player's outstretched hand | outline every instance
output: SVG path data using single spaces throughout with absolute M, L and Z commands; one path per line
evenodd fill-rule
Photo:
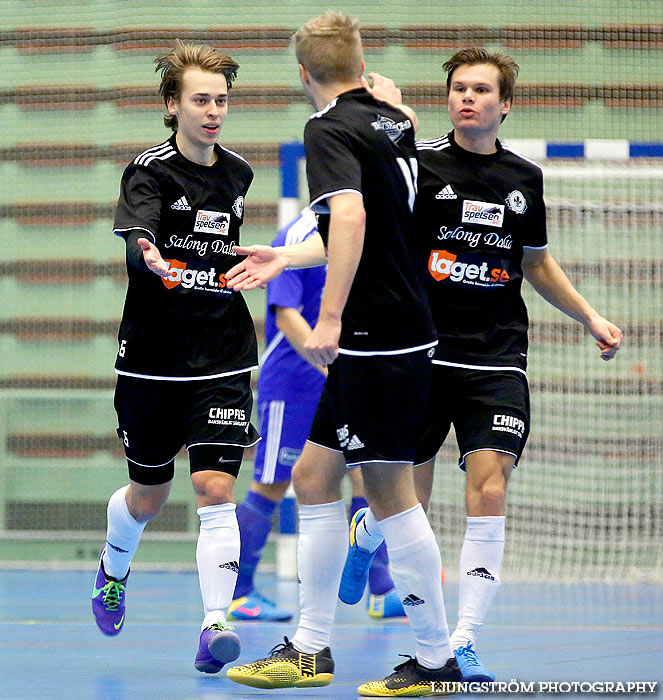
M 227 286 L 232 289 L 238 290 L 249 290 L 264 286 L 270 281 L 279 275 L 286 268 L 287 263 L 278 250 L 269 246 L 254 245 L 249 247 L 235 246 L 234 249 L 237 254 L 246 256 L 246 258 L 231 268 L 226 273 Z
M 138 238 L 137 242 L 140 246 L 142 250 L 145 263 L 150 270 L 161 277 L 166 277 L 169 273 L 169 266 L 163 259 L 157 247 L 145 238 Z
M 607 361 L 613 359 L 621 346 L 623 335 L 622 330 L 604 318 L 600 316 L 591 321 L 587 328 L 590 333 L 596 340 L 596 345 L 601 351 L 601 359 Z
M 339 352 L 339 342 L 341 330 L 341 324 L 340 320 L 331 320 L 319 320 L 308 339 L 304 344 L 304 352 L 309 362 L 316 365 L 326 366 L 334 362 Z

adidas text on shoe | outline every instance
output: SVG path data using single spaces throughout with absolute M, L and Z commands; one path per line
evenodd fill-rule
M 455 659 L 449 659 L 441 669 L 428 669 L 420 665 L 416 659 L 410 657 L 407 661 L 395 667 L 394 672 L 383 680 L 366 683 L 358 687 L 357 691 L 360 696 L 371 697 L 428 697 L 450 695 L 460 691 L 459 683 L 463 678 Z
M 108 636 L 115 636 L 121 631 L 125 618 L 125 603 L 126 585 L 129 573 L 121 580 L 114 579 L 106 574 L 103 565 L 104 546 L 101 553 L 92 593 L 92 608 L 96 623 L 101 632 Z
M 233 627 L 226 627 L 220 624 L 213 624 L 202 630 L 194 665 L 197 670 L 204 673 L 218 673 L 225 664 L 235 660 L 239 656 L 241 649 L 240 640 Z
M 350 605 L 354 605 L 362 599 L 368 578 L 368 573 L 377 550 L 371 552 L 358 546 L 356 540 L 356 528 L 367 513 L 367 508 L 361 508 L 356 511 L 351 520 L 349 532 L 349 548 L 341 579 L 338 596 L 341 601 Z
M 251 663 L 230 668 L 227 672 L 227 677 L 231 680 L 240 684 L 265 689 L 271 689 L 293 687 L 304 688 L 326 686 L 333 681 L 334 664 L 329 647 L 315 654 L 309 654 L 297 651 L 286 636 L 283 643 L 276 646 L 270 651 L 270 656 Z
M 478 659 L 472 643 L 470 641 L 467 645 L 454 649 L 454 654 L 462 674 L 464 682 L 475 683 L 487 683 L 495 681 L 495 675 L 486 668 Z
M 292 618 L 292 614 L 277 607 L 276 604 L 266 598 L 256 591 L 252 590 L 246 595 L 233 600 L 228 611 L 228 620 L 241 620 L 288 621 Z

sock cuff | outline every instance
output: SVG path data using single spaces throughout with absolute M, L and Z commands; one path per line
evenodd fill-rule
M 242 505 L 249 507 L 253 510 L 270 519 L 278 504 L 266 497 L 250 489 L 247 493 Z
M 467 526 L 465 535 L 465 539 L 469 541 L 492 542 L 505 542 L 505 516 L 482 516 L 480 517 L 467 517 Z
M 227 503 L 202 507 L 197 509 L 197 513 L 200 518 L 201 524 L 201 529 L 209 530 L 229 526 L 237 526 L 236 507 L 234 503 Z
M 309 532 L 316 530 L 330 530 L 334 531 L 342 529 L 347 530 L 348 526 L 347 516 L 345 503 L 342 499 L 336 502 L 313 505 L 299 505 L 298 509 L 300 533 Z
M 412 508 L 379 521 L 380 528 L 388 544 L 389 552 L 391 557 L 401 550 L 413 547 L 423 542 L 430 541 L 436 542 L 435 537 L 425 512 L 420 503 Z

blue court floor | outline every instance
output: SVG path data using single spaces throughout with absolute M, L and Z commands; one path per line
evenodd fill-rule
M 129 582 L 126 628 L 117 638 L 106 638 L 97 631 L 91 615 L 89 598 L 94 571 L 0 570 L 0 698 L 6 700 L 181 700 L 254 699 L 258 697 L 342 699 L 356 698 L 356 685 L 386 676 L 401 659 L 398 654 L 414 654 L 414 642 L 408 624 L 400 620 L 376 621 L 367 617 L 364 606 L 351 608 L 340 603 L 331 649 L 336 663 L 335 682 L 326 688 L 269 691 L 242 687 L 227 680 L 222 673 L 208 677 L 194 670 L 193 659 L 197 648 L 201 610 L 197 577 L 193 572 L 134 571 Z M 536 682 L 659 682 L 655 696 L 663 699 L 663 587 L 643 584 L 630 586 L 510 584 L 501 587 L 479 641 L 480 656 L 501 681 Z M 272 647 L 294 631 L 294 623 L 235 623 L 244 647 L 238 662 L 247 662 L 266 655 Z M 258 577 L 261 590 L 289 609 L 296 610 L 296 583 L 279 581 L 266 573 Z M 455 621 L 457 588 L 449 583 L 444 590 L 451 625 Z M 588 697 L 582 693 L 561 692 L 563 698 Z

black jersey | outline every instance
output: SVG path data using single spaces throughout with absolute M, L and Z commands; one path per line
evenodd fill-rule
M 425 240 L 427 261 L 427 287 L 439 340 L 434 361 L 463 366 L 526 370 L 528 315 L 521 293 L 523 247 L 544 248 L 547 244 L 546 223 L 542 172 L 538 165 L 510 151 L 497 142 L 497 153 L 485 155 L 468 152 L 455 143 L 452 131 L 444 137 L 418 142 L 419 164 L 418 196 L 415 210 L 418 232 Z
M 114 227 L 114 234 L 124 237 L 138 231 L 154 243 L 169 266 L 170 275 L 162 278 L 147 269 L 128 265 L 129 283 L 119 335 L 119 350 L 115 367 L 118 373 L 157 379 L 201 379 L 249 369 L 257 365 L 257 347 L 253 323 L 242 295 L 226 287 L 225 272 L 238 261 L 232 245 L 239 243 L 239 230 L 243 220 L 244 198 L 253 178 L 252 169 L 242 157 L 222 147 L 215 145 L 216 163 L 208 167 L 191 162 L 180 153 L 174 135 L 168 141 L 141 154 L 128 166 L 123 174 Z
M 307 173 L 312 209 L 319 214 L 319 231 L 327 243 L 329 216 L 328 198 L 336 194 L 355 192 L 361 194 L 366 214 L 365 238 L 361 257 L 342 317 L 340 352 L 351 354 L 371 354 L 397 352 L 435 344 L 435 335 L 414 243 L 414 223 L 412 211 L 416 189 L 417 162 L 413 128 L 410 120 L 402 111 L 375 99 L 362 87 L 341 94 L 308 121 L 304 134 Z

